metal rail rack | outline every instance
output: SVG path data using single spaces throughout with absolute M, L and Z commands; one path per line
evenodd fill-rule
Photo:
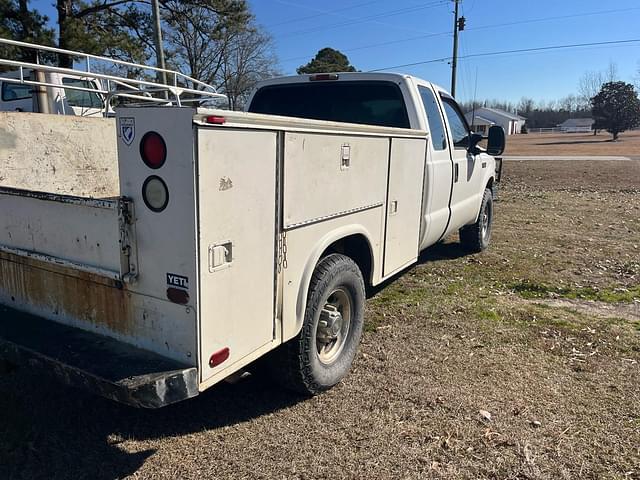
M 225 100 L 226 96 L 217 92 L 215 87 L 177 71 L 159 68 L 86 53 L 0 38 L 0 45 L 35 50 L 37 62 L 35 63 L 0 58 L 0 66 L 8 67 L 19 74 L 17 78 L 0 71 L 0 81 L 45 87 L 61 87 L 61 85 L 29 78 L 32 71 L 66 74 L 82 78 L 99 79 L 102 86 L 101 90 L 73 85 L 66 85 L 62 88 L 103 94 L 105 98 L 105 115 L 107 115 L 112 101 L 118 97 L 160 104 L 180 106 L 187 103 L 197 104 L 217 99 Z M 84 64 L 84 69 L 58 67 L 39 62 L 40 56 L 44 53 L 72 56 L 75 64 Z M 122 67 L 135 70 L 139 76 L 144 76 L 144 73 L 165 76 L 167 83 L 138 78 L 129 78 L 107 72 Z M 99 65 L 103 71 L 96 71 L 95 65 Z

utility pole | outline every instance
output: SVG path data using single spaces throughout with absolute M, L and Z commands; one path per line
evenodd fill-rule
M 154 40 L 156 51 L 156 66 L 162 69 L 166 69 L 162 37 L 160 13 L 159 4 L 158 0 L 151 0 L 154 30 Z M 163 84 L 167 84 L 166 73 L 164 72 L 157 72 L 157 81 Z
M 459 0 L 453 0 L 455 5 L 454 17 L 453 40 L 453 52 L 452 59 L 451 94 L 455 98 L 456 86 L 457 65 L 458 49 L 458 29 L 459 25 L 458 20 L 458 14 Z

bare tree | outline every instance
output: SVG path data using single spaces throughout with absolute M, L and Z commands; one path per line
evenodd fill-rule
M 590 101 L 600 90 L 605 81 L 604 75 L 600 72 L 596 71 L 588 71 L 583 74 L 579 81 L 578 90 L 582 104 L 590 105 Z
M 220 22 L 219 15 L 195 1 L 187 2 L 179 2 L 175 0 L 165 0 L 163 4 L 166 29 L 164 36 L 167 47 L 167 56 L 169 64 L 192 77 L 219 87 L 220 91 L 228 96 L 228 107 L 232 109 L 240 108 L 253 87 L 258 80 L 275 75 L 278 63 L 271 37 L 256 26 L 254 18 L 250 15 L 235 22 Z
M 565 97 L 559 100 L 560 111 L 565 111 L 569 113 L 575 112 L 575 111 L 579 110 L 579 97 L 572 94 L 570 94 Z
M 606 83 L 609 83 L 614 82 L 619 80 L 619 76 L 617 64 L 615 62 L 611 61 L 610 60 L 609 64 L 604 72 Z
M 228 108 L 234 110 L 243 108 L 251 91 L 257 82 L 263 79 L 279 75 L 277 60 L 271 37 L 256 26 L 239 33 L 234 39 L 233 43 L 228 45 L 222 56 L 220 74 L 220 84 L 228 99 Z
M 599 71 L 588 71 L 583 74 L 579 81 L 578 90 L 581 106 L 586 108 L 590 106 L 592 98 L 599 93 L 602 87 L 606 83 L 616 81 L 619 77 L 617 64 L 610 62 L 606 69 Z
M 518 113 L 525 115 L 525 116 L 531 112 L 534 108 L 535 102 L 532 98 L 522 97 L 517 107 Z

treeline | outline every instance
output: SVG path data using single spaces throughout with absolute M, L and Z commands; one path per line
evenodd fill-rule
M 583 74 L 579 80 L 577 87 L 577 94 L 571 94 L 559 100 L 543 101 L 536 101 L 532 98 L 524 97 L 517 103 L 501 101 L 496 99 L 471 102 L 463 102 L 461 105 L 465 113 L 481 107 L 495 108 L 520 115 L 527 119 L 526 124 L 528 128 L 547 128 L 554 127 L 570 118 L 592 118 L 592 100 L 601 90 L 604 85 L 611 82 L 620 81 L 617 65 L 611 61 L 608 66 L 602 70 L 588 71 Z M 635 79 L 636 84 L 636 90 L 640 90 L 640 64 L 639 62 L 638 75 Z
M 554 127 L 570 118 L 587 118 L 591 117 L 591 106 L 580 100 L 575 96 L 571 95 L 559 101 L 536 102 L 532 99 L 523 97 L 518 103 L 499 101 L 501 100 L 485 100 L 481 102 L 463 102 L 461 106 L 465 112 L 470 112 L 476 109 L 483 107 L 495 108 L 520 115 L 527 119 L 526 124 L 528 128 L 545 128 Z

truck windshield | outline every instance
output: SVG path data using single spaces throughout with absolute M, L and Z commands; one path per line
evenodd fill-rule
M 280 85 L 266 86 L 258 90 L 253 99 L 249 108 L 249 112 L 331 121 L 403 128 L 410 128 L 406 106 L 399 87 L 396 83 L 381 81 L 368 81 L 364 82 L 352 81 L 328 81 L 324 82 L 294 83 Z
M 65 93 L 69 105 L 84 108 L 95 108 L 99 109 L 102 108 L 102 102 L 100 97 L 97 93 L 66 88 Z M 94 89 L 96 88 L 93 82 L 86 80 L 66 77 L 62 79 L 63 85 L 71 86 L 89 89 Z

